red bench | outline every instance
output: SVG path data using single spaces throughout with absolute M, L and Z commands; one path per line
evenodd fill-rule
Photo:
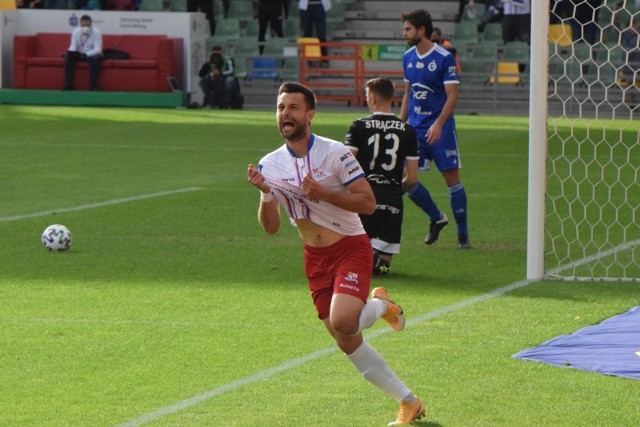
M 130 55 L 130 59 L 107 59 L 103 61 L 99 77 L 99 87 L 104 91 L 145 92 L 167 92 L 171 90 L 166 77 L 173 76 L 181 80 L 183 47 L 181 38 L 172 38 L 162 35 L 103 35 L 103 51 L 110 48 L 125 51 Z M 70 43 L 70 34 L 56 33 L 38 33 L 34 35 L 19 35 L 14 37 L 14 46 L 13 87 L 20 89 L 40 89 L 61 90 L 64 84 L 64 56 Z M 74 77 L 74 89 L 79 90 L 88 90 L 89 80 L 89 68 L 87 63 L 81 62 L 76 65 Z

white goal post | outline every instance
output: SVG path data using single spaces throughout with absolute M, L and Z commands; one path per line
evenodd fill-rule
M 527 279 L 538 280 L 546 277 L 567 280 L 595 280 L 640 281 L 640 105 L 640 39 L 637 34 L 640 29 L 640 0 L 573 0 L 572 5 L 593 5 L 593 18 L 578 23 L 574 20 L 576 7 L 561 16 L 557 16 L 546 1 L 531 1 L 530 111 L 527 252 Z M 550 16 L 555 16 L 555 26 L 569 33 L 563 42 L 549 43 Z M 584 39 L 572 41 L 571 30 L 577 23 Z M 588 39 L 586 29 L 595 25 L 598 29 Z
M 528 215 L 527 240 L 527 278 L 536 280 L 544 277 L 544 243 L 546 171 L 547 135 L 548 53 L 549 1 L 533 1 L 531 7 L 531 44 L 530 65 L 531 69 L 530 86 L 529 141 Z

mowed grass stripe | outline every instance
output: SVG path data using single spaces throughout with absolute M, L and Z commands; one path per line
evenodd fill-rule
M 225 393 L 230 392 L 244 386 L 263 380 L 287 370 L 293 369 L 307 363 L 332 354 L 339 350 L 335 345 L 295 359 L 290 360 L 271 368 L 212 389 L 200 394 L 164 407 L 157 410 L 129 420 L 114 427 L 132 427 L 151 422 L 207 401 Z M 533 280 L 524 279 L 505 286 L 500 287 L 485 293 L 417 316 L 407 320 L 406 327 L 411 327 L 443 316 L 455 311 L 464 309 L 479 303 L 484 302 L 537 282 Z M 640 240 L 623 244 L 597 255 L 591 256 L 554 270 L 549 273 L 556 274 L 578 265 L 592 261 L 594 257 L 601 257 L 608 256 L 640 244 Z M 364 334 L 367 341 L 392 332 L 389 327 L 368 332 Z
M 0 218 L 0 222 L 8 222 L 17 221 L 30 218 L 40 217 L 67 212 L 74 212 L 108 206 L 137 201 L 183 193 L 203 190 L 205 188 L 199 187 L 190 187 L 181 189 L 164 191 L 123 198 L 114 199 L 106 201 L 66 208 L 60 208 L 51 210 L 35 212 L 27 214 L 10 216 Z

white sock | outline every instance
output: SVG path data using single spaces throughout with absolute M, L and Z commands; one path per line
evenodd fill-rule
M 377 299 L 368 299 L 363 308 L 360 315 L 359 322 L 359 328 L 358 333 L 365 329 L 371 327 L 381 316 L 385 314 L 387 309 L 387 305 L 386 301 L 381 300 Z
M 413 394 L 391 370 L 381 355 L 373 348 L 364 341 L 359 348 L 350 355 L 346 355 L 349 359 L 362 375 L 370 382 L 399 401 L 405 400 Z

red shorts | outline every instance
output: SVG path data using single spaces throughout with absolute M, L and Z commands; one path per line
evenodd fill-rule
M 330 246 L 320 248 L 304 245 L 304 259 L 305 273 L 308 279 L 309 287 L 319 318 L 324 319 L 329 318 L 332 297 L 335 293 L 354 295 L 365 303 L 368 297 L 373 263 L 372 249 L 369 238 L 366 234 L 354 236 L 347 236 Z

